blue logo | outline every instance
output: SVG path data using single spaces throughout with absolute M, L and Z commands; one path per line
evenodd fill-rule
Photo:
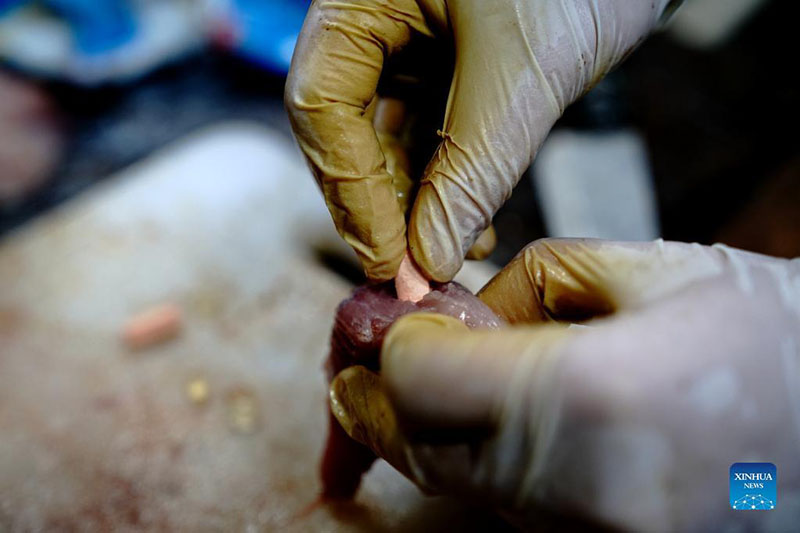
M 731 507 L 736 510 L 771 510 L 777 506 L 777 471 L 774 463 L 733 463 L 730 468 L 730 477 L 729 494 Z

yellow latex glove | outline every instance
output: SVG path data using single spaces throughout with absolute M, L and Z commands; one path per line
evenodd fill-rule
M 505 202 L 555 121 L 568 105 L 596 83 L 652 30 L 670 2 L 666 0 L 501 0 L 316 0 L 312 4 L 296 47 L 286 89 L 286 104 L 295 134 L 319 182 L 339 233 L 356 251 L 369 278 L 383 281 L 394 277 L 407 246 L 425 275 L 440 282 L 452 279 L 474 241 L 488 227 L 495 212 Z M 408 193 L 411 181 L 398 165 L 383 131 L 372 124 L 377 106 L 376 91 L 386 59 L 406 47 L 415 37 L 432 39 L 430 46 L 455 47 L 455 64 L 441 135 L 442 141 L 426 169 L 411 211 L 408 228 L 394 188 Z
M 470 331 L 455 319 L 433 314 L 413 314 L 400 319 L 390 330 L 382 348 L 380 377 L 359 366 L 344 370 L 330 384 L 333 412 L 349 435 L 370 447 L 427 491 L 457 495 L 492 505 L 523 526 L 541 525 L 542 519 L 563 513 L 616 528 L 642 530 L 715 531 L 739 529 L 791 530 L 800 511 L 800 259 L 787 261 L 730 249 L 669 242 L 625 243 L 585 240 L 543 240 L 530 245 L 483 289 L 479 297 L 512 325 L 501 331 Z M 733 462 L 775 462 L 780 480 L 777 508 L 770 512 L 746 513 L 731 510 L 727 504 L 729 468 Z M 592 318 L 585 327 L 567 327 L 569 321 Z

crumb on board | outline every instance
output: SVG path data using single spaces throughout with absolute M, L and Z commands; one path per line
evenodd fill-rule
M 185 391 L 187 396 L 191 402 L 196 405 L 202 405 L 208 402 L 210 394 L 210 388 L 207 380 L 203 377 L 196 377 L 187 383 Z

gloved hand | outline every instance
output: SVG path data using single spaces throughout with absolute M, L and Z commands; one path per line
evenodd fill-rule
M 566 2 L 549 0 L 335 0 L 315 0 L 311 6 L 297 44 L 286 88 L 286 103 L 293 129 L 320 185 L 339 233 L 356 251 L 369 278 L 383 281 L 394 277 L 408 246 L 415 261 L 431 280 L 449 281 L 459 269 L 466 253 L 508 197 L 555 121 L 568 105 L 596 83 L 652 30 L 672 0 L 583 0 Z M 385 139 L 398 129 L 375 127 L 376 89 L 386 59 L 405 47 L 415 37 L 435 38 L 434 46 L 455 47 L 455 64 L 439 147 L 425 171 L 410 214 L 408 229 L 395 189 L 406 195 L 411 183 L 395 153 L 399 144 Z
M 410 314 L 394 324 L 383 345 L 380 376 L 358 366 L 344 370 L 331 383 L 331 409 L 350 436 L 366 444 L 428 492 L 452 494 L 489 503 L 523 525 L 539 525 L 543 512 L 569 514 L 614 527 L 639 530 L 789 530 L 800 510 L 800 259 L 782 260 L 718 246 L 710 247 L 672 242 L 626 243 L 586 240 L 545 240 L 532 243 L 481 291 L 479 297 L 512 326 L 498 331 L 470 331 L 455 319 L 433 314 Z M 735 512 L 727 505 L 729 468 L 733 462 L 775 462 L 779 483 L 777 508 L 759 513 Z M 568 327 L 566 323 L 595 317 L 583 327 Z

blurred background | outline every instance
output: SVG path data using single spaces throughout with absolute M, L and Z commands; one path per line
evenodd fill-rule
M 383 462 L 371 470 L 355 502 L 316 510 L 310 504 L 318 492 L 317 464 L 328 423 L 323 369 L 335 307 L 364 277 L 335 232 L 323 202 L 293 140 L 283 105 L 283 84 L 308 0 L 0 0 L 0 530 L 107 530 L 115 528 L 203 530 L 336 529 L 398 531 L 498 527 L 497 518 L 446 499 L 426 498 Z M 786 0 L 686 0 L 668 26 L 650 38 L 622 65 L 566 112 L 511 198 L 494 219 L 499 244 L 487 263 L 468 262 L 458 279 L 474 291 L 531 240 L 549 235 L 718 242 L 776 256 L 800 257 L 800 86 L 792 81 L 794 38 L 800 3 Z M 423 86 L 417 93 L 423 118 L 415 124 L 421 168 L 442 122 L 442 86 Z M 415 66 L 437 70 L 436 57 L 428 52 L 429 63 Z M 388 96 L 398 87 L 384 80 Z M 391 66 L 403 71 L 401 56 Z

